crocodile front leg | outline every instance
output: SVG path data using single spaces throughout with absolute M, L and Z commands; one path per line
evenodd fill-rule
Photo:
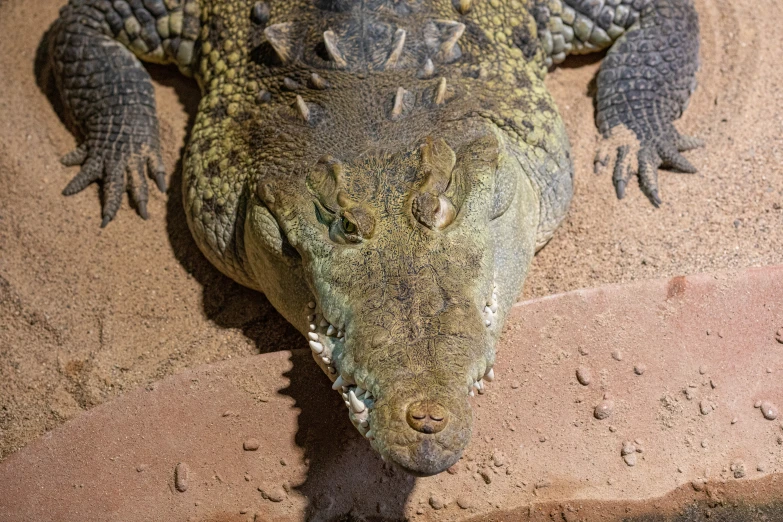
M 570 54 L 585 54 L 611 47 L 603 62 L 597 79 L 596 122 L 604 140 L 596 157 L 596 172 L 613 165 L 613 180 L 618 198 L 623 198 L 630 178 L 638 174 L 641 188 L 656 207 L 661 203 L 658 185 L 658 167 L 663 166 L 690 173 L 697 170 L 679 153 L 703 145 L 700 140 L 680 135 L 672 123 L 682 114 L 695 87 L 695 73 L 698 67 L 699 30 L 698 17 L 691 0 L 542 0 L 534 5 L 541 39 L 549 65 L 560 63 Z
M 623 198 L 630 178 L 638 173 L 641 189 L 656 207 L 661 204 L 658 183 L 658 168 L 662 166 L 693 174 L 697 170 L 680 152 L 701 146 L 701 140 L 681 135 L 671 123 L 681 116 L 696 85 L 695 74 L 698 67 L 699 32 L 697 15 L 691 0 L 656 0 L 641 13 L 639 23 L 615 43 L 602 64 L 597 80 L 597 124 L 605 140 L 603 149 L 596 157 L 596 170 L 613 163 L 613 181 L 618 198 Z
M 148 195 L 146 173 L 153 177 L 161 191 L 165 191 L 165 171 L 160 153 L 159 130 L 153 87 L 149 75 L 137 58 L 162 63 L 176 62 L 185 73 L 189 72 L 200 24 L 198 3 L 194 0 L 179 2 L 156 0 L 142 1 L 72 0 L 62 10 L 50 33 L 50 57 L 54 66 L 54 73 L 67 115 L 73 121 L 83 138 L 81 145 L 61 161 L 68 166 L 81 165 L 81 171 L 63 190 L 64 195 L 75 194 L 97 180 L 102 182 L 103 209 L 101 226 L 106 226 L 115 216 L 121 204 L 123 193 L 127 190 L 142 217 L 146 219 Z

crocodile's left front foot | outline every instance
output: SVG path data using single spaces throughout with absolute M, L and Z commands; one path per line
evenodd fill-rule
M 705 145 L 701 139 L 680 134 L 670 123 L 666 130 L 658 134 L 651 129 L 640 129 L 635 132 L 630 131 L 627 127 L 616 127 L 603 139 L 595 158 L 595 171 L 599 174 L 611 168 L 613 182 L 618 199 L 623 199 L 629 181 L 634 175 L 638 175 L 641 190 L 657 208 L 661 203 L 658 184 L 658 167 L 670 168 L 683 173 L 694 173 L 698 170 L 680 153 Z

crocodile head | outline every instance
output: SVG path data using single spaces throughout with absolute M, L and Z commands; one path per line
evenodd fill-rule
M 308 336 L 314 358 L 334 382 L 332 388 L 341 393 L 354 425 L 383 457 L 418 475 L 431 475 L 445 470 L 459 459 L 470 438 L 472 418 L 469 396 L 483 389 L 483 379 L 491 380 L 497 339 L 504 314 L 516 295 L 501 300 L 495 286 L 496 266 L 490 222 L 493 205 L 493 185 L 499 157 L 497 137 L 488 135 L 450 146 L 442 139 L 427 138 L 404 152 L 372 152 L 356 158 L 323 157 L 307 170 L 305 196 L 286 186 L 259 185 L 258 193 L 265 225 L 248 226 L 249 241 L 276 243 L 265 248 L 288 253 L 290 272 L 299 274 L 303 286 L 277 283 L 264 290 L 277 307 Z M 268 229 L 273 219 L 280 232 Z M 305 298 L 292 308 L 300 292 Z

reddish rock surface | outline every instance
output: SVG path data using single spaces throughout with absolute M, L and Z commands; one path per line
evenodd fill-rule
M 783 266 L 727 274 L 693 276 L 574 292 L 521 303 L 514 308 L 501 344 L 495 382 L 473 401 L 476 420 L 473 439 L 464 458 L 446 474 L 418 480 L 386 466 L 351 426 L 341 401 L 306 351 L 272 353 L 200 367 L 123 396 L 79 416 L 0 463 L 0 521 L 39 520 L 194 520 L 198 521 L 329 520 L 346 516 L 422 520 L 629 520 L 652 513 L 674 520 L 700 520 L 730 510 L 734 520 L 783 520 L 783 427 L 780 419 L 766 420 L 761 403 L 783 407 L 783 346 L 775 338 L 783 323 Z M 614 403 L 608 418 L 595 419 L 594 408 L 605 400 Z M 592 377 L 586 387 L 576 380 L 579 367 L 589 369 Z M 258 439 L 258 451 L 243 451 L 243 442 Z

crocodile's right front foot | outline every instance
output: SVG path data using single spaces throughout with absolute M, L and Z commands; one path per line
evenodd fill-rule
M 115 216 L 121 204 L 123 192 L 127 191 L 141 218 L 147 219 L 148 188 L 146 174 L 154 179 L 160 191 L 165 192 L 166 188 L 165 169 L 162 161 L 156 123 L 142 118 L 139 122 L 123 123 L 110 127 L 106 131 L 90 133 L 82 145 L 62 158 L 61 162 L 67 166 L 81 165 L 81 170 L 68 184 L 63 191 L 63 195 L 71 195 L 79 192 L 95 181 L 102 181 L 102 220 L 101 227 L 105 227 Z

